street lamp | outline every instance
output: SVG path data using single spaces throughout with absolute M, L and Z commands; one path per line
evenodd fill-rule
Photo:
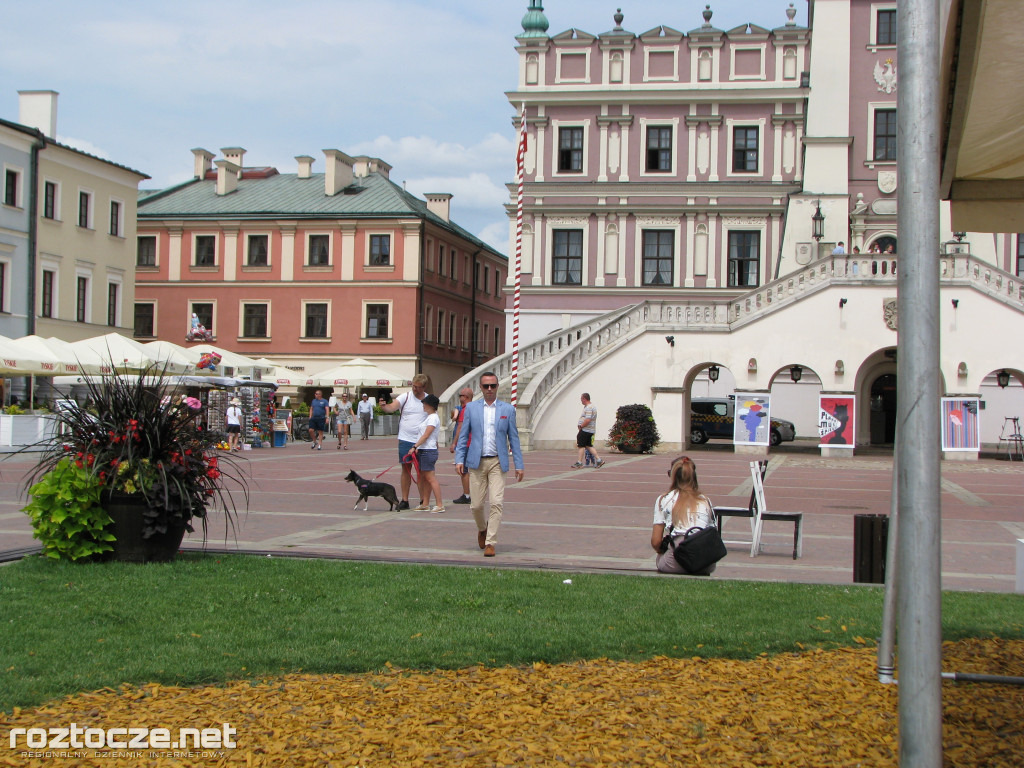
M 709 367 L 708 372 L 708 377 L 711 382 L 716 382 L 719 378 L 720 372 L 720 368 L 714 364 Z
M 1004 389 L 1008 386 L 1010 379 L 1010 375 L 1007 370 L 1003 369 L 997 375 L 997 383 L 999 387 Z
M 812 236 L 818 243 L 824 237 L 824 222 L 825 218 L 821 211 L 820 204 L 820 199 L 816 203 L 816 210 L 812 217 Z
M 792 381 L 796 383 L 800 381 L 802 377 L 802 367 L 798 365 L 795 365 L 790 368 L 790 374 Z

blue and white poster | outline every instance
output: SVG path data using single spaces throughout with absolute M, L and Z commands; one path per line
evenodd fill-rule
M 770 395 L 766 394 L 736 393 L 735 398 L 734 429 L 734 445 L 770 445 Z
M 980 446 L 979 400 L 975 398 L 941 398 L 942 435 L 942 450 L 947 451 L 978 451 Z

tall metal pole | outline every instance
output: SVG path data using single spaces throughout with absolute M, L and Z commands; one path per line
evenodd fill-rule
M 901 0 L 898 5 L 898 176 L 899 273 L 898 280 L 898 364 L 897 453 L 899 526 L 898 549 L 899 701 L 900 765 L 904 768 L 940 768 L 942 764 L 940 504 L 939 345 L 939 99 L 939 0 Z
M 521 269 L 524 191 L 525 157 L 527 142 L 525 102 L 521 106 L 521 114 L 519 140 L 517 150 L 517 207 L 513 307 L 512 369 L 511 376 L 511 391 L 510 402 L 514 406 L 518 403 L 519 334 L 521 285 Z

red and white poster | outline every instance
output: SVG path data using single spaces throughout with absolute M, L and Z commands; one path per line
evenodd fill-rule
M 820 395 L 819 402 L 819 447 L 854 447 L 855 443 L 854 431 L 855 419 L 855 398 L 851 396 L 840 396 Z

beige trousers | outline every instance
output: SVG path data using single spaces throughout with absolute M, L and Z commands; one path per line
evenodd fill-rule
M 470 483 L 471 508 L 478 531 L 487 530 L 486 545 L 495 545 L 502 515 L 505 484 L 505 475 L 501 467 L 498 457 L 481 458 L 480 465 L 477 469 L 469 469 Z M 489 500 L 489 514 L 485 519 L 484 512 L 485 499 Z

